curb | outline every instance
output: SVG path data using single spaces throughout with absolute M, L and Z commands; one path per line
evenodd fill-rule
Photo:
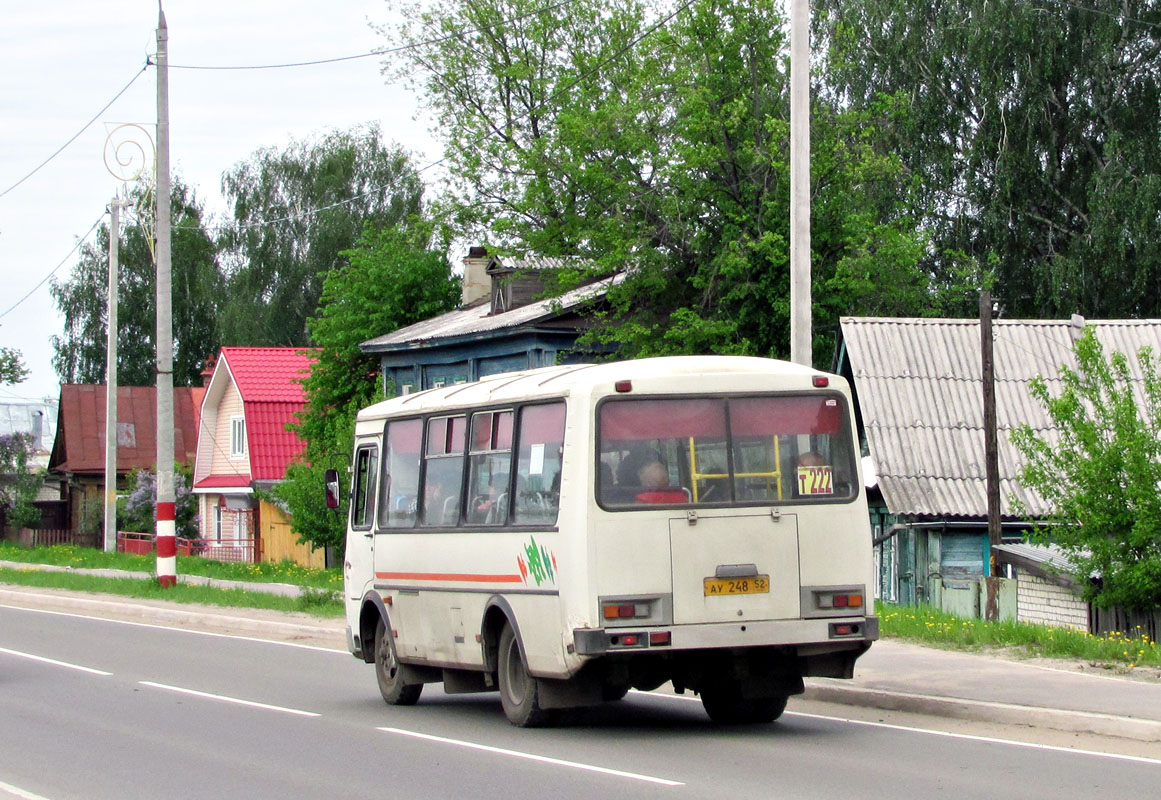
M 1161 741 L 1161 722 L 1090 712 L 1064 710 L 1022 705 L 837 685 L 825 679 L 808 679 L 802 699 L 970 720 L 1080 733 L 1088 733 L 1153 742 Z

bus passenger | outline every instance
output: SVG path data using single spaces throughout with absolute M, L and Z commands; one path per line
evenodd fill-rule
M 637 475 L 639 484 L 642 490 L 636 497 L 637 501 L 643 503 L 681 503 L 688 502 L 688 496 L 684 489 L 679 488 L 670 488 L 670 481 L 668 468 L 658 459 L 650 459 L 639 468 Z

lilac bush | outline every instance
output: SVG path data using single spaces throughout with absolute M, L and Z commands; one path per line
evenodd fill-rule
M 129 476 L 130 493 L 119 501 L 118 516 L 118 528 L 127 531 L 146 533 L 154 533 L 156 526 L 156 474 L 149 470 L 134 469 Z M 174 473 L 176 532 L 178 537 L 189 539 L 199 538 L 199 518 L 197 514 L 197 500 L 190 487 L 190 478 L 186 471 L 179 468 Z

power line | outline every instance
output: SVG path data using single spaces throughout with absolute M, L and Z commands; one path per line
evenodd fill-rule
M 11 312 L 25 301 L 52 277 L 73 255 L 95 230 L 105 215 L 102 213 L 83 236 L 78 238 L 72 250 L 47 274 L 31 289 L 23 296 L 12 305 L 2 312 L 0 312 L 0 318 L 2 318 Z
M 574 3 L 578 0 L 563 0 L 561 2 L 536 9 L 525 14 L 505 19 L 487 28 L 466 29 L 433 39 L 396 47 L 373 50 L 366 53 L 305 61 L 259 65 L 168 65 L 172 69 L 178 69 L 204 71 L 243 71 L 293 68 L 338 63 L 393 54 L 429 45 L 441 43 L 468 35 L 526 19 L 541 14 L 559 9 Z
M 145 64 L 121 90 L 92 117 L 88 122 L 53 153 L 30 172 L 0 193 L 1 198 L 22 184 L 55 158 L 82 134 L 115 102 L 129 89 L 144 72 L 149 65 L 148 59 Z

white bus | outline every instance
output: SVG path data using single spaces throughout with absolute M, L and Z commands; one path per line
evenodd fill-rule
M 769 359 L 706 356 L 553 367 L 501 375 L 398 397 L 367 408 L 357 415 L 344 576 L 349 650 L 374 666 L 383 698 L 390 704 L 414 704 L 425 683 L 442 682 L 446 693 L 498 690 L 507 719 L 519 726 L 551 725 L 559 710 L 619 699 L 631 688 L 649 691 L 669 682 L 677 692 L 695 691 L 712 720 L 725 724 L 776 720 L 807 676 L 851 678 L 855 661 L 879 635 L 868 591 L 872 584 L 871 539 L 848 388 L 841 377 Z

